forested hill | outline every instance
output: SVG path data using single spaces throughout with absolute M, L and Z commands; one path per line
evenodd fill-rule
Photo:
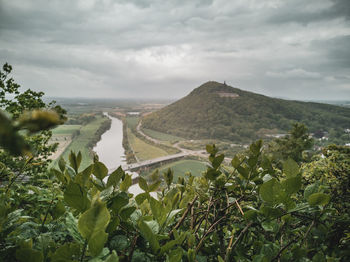
M 143 127 L 180 136 L 185 138 L 196 139 L 212 138 L 219 139 L 226 139 L 239 142 L 242 141 L 247 141 L 258 138 L 263 138 L 265 134 L 269 134 L 287 131 L 291 127 L 291 123 L 298 121 L 306 124 L 309 128 L 311 132 L 321 133 L 325 131 L 338 134 L 343 133 L 345 128 L 350 128 L 350 108 L 347 108 L 326 104 L 307 102 L 293 101 L 273 98 L 231 87 L 221 83 L 211 81 L 206 83 L 195 89 L 187 96 L 167 106 L 162 109 L 147 116 L 143 120 Z

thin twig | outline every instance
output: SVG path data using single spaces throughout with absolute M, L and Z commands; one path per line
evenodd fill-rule
M 227 217 L 225 216 L 222 217 L 212 224 L 207 231 L 203 236 L 200 241 L 196 248 L 196 251 L 197 253 L 202 244 L 206 236 L 214 230 L 215 226 L 219 223 L 224 219 Z
M 253 224 L 251 221 L 240 233 L 238 237 L 232 245 L 232 248 L 230 249 L 234 249 L 236 245 L 237 245 L 239 241 L 243 236 L 245 233 Z
M 169 235 L 170 237 L 173 232 L 173 231 L 180 227 L 181 225 L 184 221 L 189 211 L 197 199 L 198 197 L 197 195 L 193 200 L 192 202 L 188 203 L 188 207 L 187 208 L 183 214 L 179 221 L 171 231 L 170 231 Z
M 128 261 L 131 261 L 132 259 L 133 254 L 136 244 L 138 237 L 138 235 L 136 235 L 133 240 L 130 252 L 129 251 Z
M 295 238 L 291 240 L 291 241 L 282 248 L 280 249 L 278 253 L 272 260 L 273 261 L 279 259 L 279 258 L 284 250 L 288 248 L 288 247 L 299 239 L 299 237 L 295 237 Z

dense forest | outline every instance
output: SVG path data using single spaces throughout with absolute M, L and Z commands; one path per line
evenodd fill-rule
M 65 110 L 53 103 L 45 104 L 42 100 L 43 94 L 27 90 L 21 94 L 19 87 L 9 75 L 12 68 L 6 64 L 0 74 L 0 168 L 1 176 L 0 199 L 0 261 L 41 262 L 86 261 L 105 262 L 130 261 L 199 261 L 350 261 L 350 223 L 349 207 L 350 199 L 350 148 L 333 145 L 323 149 L 322 154 L 310 156 L 303 153 L 313 144 L 307 129 L 303 124 L 295 124 L 289 134 L 265 146 L 261 140 L 252 143 L 246 151 L 235 156 L 229 164 L 224 162 L 224 156 L 215 145 L 207 145 L 206 149 L 209 154 L 209 164 L 206 171 L 196 177 L 188 173 L 174 182 L 171 169 L 162 174 L 155 173 L 147 177 L 140 177 L 138 183 L 144 192 L 136 196 L 127 192 L 132 183 L 131 175 L 119 168 L 110 174 L 104 164 L 97 160 L 85 169 L 81 169 L 82 155 L 73 151 L 67 160 L 61 159 L 57 169 L 48 169 L 48 155 L 55 150 L 54 146 L 48 146 L 49 129 L 66 121 Z M 13 99 L 7 99 L 9 94 L 15 95 Z M 158 192 L 155 199 L 150 192 Z
M 348 108 L 326 104 L 294 101 L 272 98 L 230 87 L 225 84 L 214 82 L 208 82 L 193 90 L 189 95 L 166 107 L 147 116 L 143 120 L 143 127 L 163 132 L 190 139 L 225 139 L 234 142 L 248 142 L 260 138 L 266 138 L 266 135 L 280 133 L 285 133 L 290 127 L 293 122 L 300 122 L 305 124 L 309 127 L 310 131 L 320 137 L 328 133 L 330 134 L 331 138 L 348 138 L 349 136 L 343 132 L 345 129 L 350 128 L 350 109 Z

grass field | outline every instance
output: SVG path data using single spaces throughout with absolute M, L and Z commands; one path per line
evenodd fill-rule
M 60 135 L 72 135 L 74 131 L 79 130 L 81 127 L 81 125 L 60 125 L 52 130 L 53 136 Z
M 99 115 L 96 119 L 86 125 L 82 126 L 80 130 L 80 134 L 76 137 L 74 139 L 65 150 L 62 154 L 61 157 L 68 161 L 68 156 L 71 150 L 72 151 L 77 153 L 77 152 L 81 151 L 82 155 L 82 161 L 80 169 L 82 169 L 86 167 L 90 164 L 92 163 L 92 156 L 90 151 L 87 145 L 91 140 L 94 136 L 96 131 L 106 119 L 100 116 Z M 54 165 L 56 165 L 57 161 L 54 161 Z
M 169 168 L 171 168 L 174 172 L 174 181 L 177 181 L 177 178 L 183 176 L 186 172 L 190 172 L 194 176 L 200 176 L 202 172 L 206 170 L 206 163 L 200 161 L 194 160 L 180 160 L 160 167 L 158 169 L 160 173 L 161 174 L 167 170 Z
M 129 116 L 127 117 L 126 118 L 127 126 L 132 129 L 136 129 L 139 119 L 139 117 Z
M 166 151 L 162 149 L 149 144 L 138 138 L 134 135 L 130 129 L 129 127 L 127 130 L 127 134 L 130 146 L 133 150 L 138 160 L 141 161 L 151 159 L 168 155 Z
M 142 131 L 147 135 L 155 139 L 162 141 L 168 141 L 172 143 L 179 141 L 181 141 L 185 139 L 175 136 L 164 133 L 149 129 L 143 128 L 142 127 Z

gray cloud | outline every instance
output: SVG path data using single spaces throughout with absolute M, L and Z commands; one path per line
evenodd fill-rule
M 131 1 L 93 0 L 70 1 L 66 0 L 34 0 L 30 1 L 18 0 L 7 1 L 0 0 L 0 62 L 9 61 L 14 67 L 15 78 L 25 87 L 43 91 L 52 96 L 61 96 L 177 98 L 183 96 L 202 83 L 209 80 L 226 81 L 233 86 L 267 95 L 300 99 L 350 99 L 349 68 L 350 63 L 348 47 L 350 43 L 349 5 L 347 0 L 328 1 L 312 0 L 306 2 L 301 0 L 235 1 L 216 0 L 176 1 L 150 0 Z

